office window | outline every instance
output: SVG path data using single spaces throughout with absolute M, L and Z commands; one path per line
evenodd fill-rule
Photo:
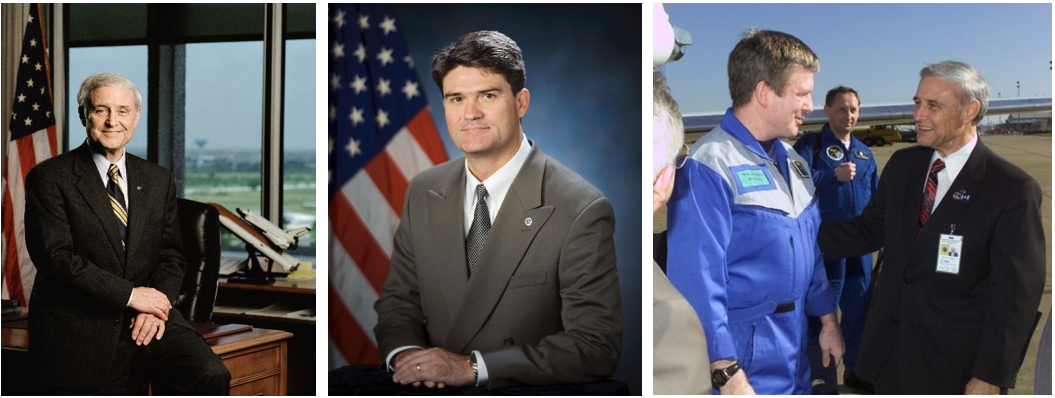
M 83 143 L 88 135 L 77 114 L 77 94 L 80 84 L 91 75 L 106 72 L 117 73 L 133 81 L 143 98 L 143 111 L 132 138 L 126 148 L 128 152 L 143 158 L 147 158 L 147 123 L 149 110 L 146 103 L 148 97 L 147 46 L 142 45 L 124 46 L 74 47 L 69 49 L 69 66 L 68 103 L 69 115 L 66 119 L 68 127 L 70 149 L 75 149 Z
M 238 207 L 261 213 L 261 149 L 263 70 L 263 47 L 260 41 L 242 42 L 194 43 L 186 44 L 185 107 L 185 197 L 196 201 L 221 204 L 234 213 Z M 224 250 L 244 251 L 244 243 L 224 228 L 222 235 Z
M 315 50 L 316 40 L 312 39 L 286 40 L 284 105 L 283 124 L 283 197 L 282 209 L 284 228 L 289 229 L 304 227 L 312 228 L 310 233 L 299 238 L 300 247 L 295 253 L 314 253 L 316 230 L 315 226 L 316 212 L 315 179 L 317 167 L 316 160 L 316 140 L 315 117 L 316 112 L 315 89 Z

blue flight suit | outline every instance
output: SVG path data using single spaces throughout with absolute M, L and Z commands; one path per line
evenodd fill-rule
M 810 165 L 820 207 L 822 222 L 827 223 L 847 220 L 861 214 L 878 185 L 878 169 L 873 155 L 868 147 L 851 134 L 849 151 L 831 131 L 829 125 L 825 124 L 819 133 L 806 134 L 795 143 L 794 148 Z M 828 278 L 841 310 L 840 324 L 846 348 L 843 360 L 847 372 L 854 371 L 868 306 L 872 261 L 871 253 L 858 257 L 846 258 L 824 262 Z M 834 169 L 845 162 L 853 162 L 856 166 L 855 176 L 851 181 L 839 182 Z M 811 344 L 816 345 L 820 327 L 819 320 L 811 318 L 809 323 Z M 838 383 L 835 379 L 835 372 L 831 372 L 827 381 L 836 392 Z
M 710 360 L 737 359 L 758 394 L 805 394 L 810 392 L 810 374 L 807 354 L 806 314 L 819 316 L 835 312 L 835 299 L 826 279 L 821 255 L 816 241 L 820 218 L 808 165 L 780 139 L 772 143 L 772 158 L 729 109 L 719 126 L 693 145 L 686 163 L 677 173 L 672 197 L 668 205 L 668 276 L 697 312 L 704 327 Z

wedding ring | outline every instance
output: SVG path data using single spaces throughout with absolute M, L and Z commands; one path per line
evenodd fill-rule
M 416 367 L 417 371 L 421 371 L 420 363 L 416 364 Z

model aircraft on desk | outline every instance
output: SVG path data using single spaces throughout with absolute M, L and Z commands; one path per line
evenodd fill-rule
M 296 250 L 298 243 L 298 237 L 310 232 L 310 228 L 306 227 L 285 231 L 281 229 L 270 221 L 249 209 L 237 208 L 237 212 L 248 222 L 259 229 L 273 244 L 284 250 Z
M 299 263 L 298 259 L 284 252 L 284 248 L 263 233 L 264 228 L 251 224 L 241 217 L 233 213 L 221 205 L 210 202 L 218 211 L 221 224 L 245 242 L 250 263 L 245 276 L 228 278 L 228 282 L 236 282 L 260 284 L 267 284 L 274 281 L 270 274 L 272 264 L 278 264 L 286 272 L 294 271 Z M 285 243 L 286 248 L 291 246 L 295 249 L 297 237 L 304 234 L 296 230 L 289 232 L 282 231 L 262 217 L 248 210 L 236 209 L 240 213 L 248 212 L 258 218 L 257 223 L 267 222 L 270 228 L 292 236 L 289 241 L 285 240 L 283 235 L 279 235 L 272 231 L 271 232 L 280 242 Z M 270 259 L 268 270 L 264 271 L 255 254 L 259 252 Z

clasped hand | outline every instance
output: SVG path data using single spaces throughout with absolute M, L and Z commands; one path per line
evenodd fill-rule
M 132 337 L 136 342 L 137 345 L 149 345 L 154 338 L 160 340 L 163 336 L 165 329 L 165 322 L 152 314 L 140 313 L 132 320 L 129 328 L 134 330 L 132 332 Z
M 397 354 L 393 360 L 395 372 L 393 376 L 393 381 L 404 385 L 411 384 L 416 387 L 423 385 L 429 388 L 443 388 L 447 386 L 461 387 L 474 385 L 475 377 L 467 355 L 458 355 L 444 349 L 435 347 L 423 350 L 419 349 L 409 349 Z

